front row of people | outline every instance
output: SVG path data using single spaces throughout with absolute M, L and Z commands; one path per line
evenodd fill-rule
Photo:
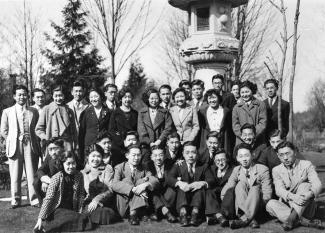
M 322 186 L 314 167 L 310 162 L 296 158 L 297 151 L 292 143 L 284 141 L 277 146 L 276 151 L 281 164 L 274 167 L 270 175 L 268 167 L 254 162 L 251 145 L 244 143 L 240 144 L 237 148 L 236 158 L 239 165 L 235 167 L 231 166 L 229 159 L 224 150 L 215 151 L 212 163 L 201 162 L 196 146 L 191 142 L 184 142 L 182 157 L 173 156 L 178 152 L 172 144 L 168 150 L 157 145 L 152 145 L 150 160 L 146 164 L 141 163 L 143 155 L 140 145 L 132 143 L 128 146 L 125 154 L 126 160 L 113 168 L 110 163 L 110 154 L 105 152 L 101 145 L 95 144 L 91 146 L 88 151 L 87 163 L 81 172 L 77 171 L 77 159 L 71 152 L 64 152 L 63 140 L 57 139 L 49 140 L 48 149 L 48 156 L 38 171 L 34 186 L 42 203 L 40 213 L 34 230 L 37 232 L 80 231 L 92 229 L 94 225 L 106 225 L 128 217 L 131 225 L 138 225 L 141 220 L 157 220 L 163 218 L 172 223 L 179 221 L 181 226 L 197 226 L 206 219 L 209 224 L 219 223 L 223 227 L 228 226 L 233 229 L 249 226 L 253 228 L 259 227 L 256 217 L 265 210 L 280 221 L 284 230 L 290 230 L 299 225 L 322 228 L 322 223 L 314 218 L 316 208 L 315 199 L 321 191 Z M 169 136 L 167 144 L 173 141 Z M 106 140 L 111 141 L 108 134 Z

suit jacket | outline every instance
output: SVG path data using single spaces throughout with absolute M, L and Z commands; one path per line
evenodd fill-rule
M 257 141 L 259 141 L 264 142 L 265 138 L 265 135 L 264 135 L 266 127 L 267 121 L 267 115 L 265 103 L 254 98 L 249 106 L 247 106 L 245 102 L 241 102 L 235 105 L 233 109 L 232 116 L 232 127 L 234 132 L 237 137 L 237 144 L 239 143 L 239 139 L 241 135 L 240 128 L 246 123 L 253 124 L 256 128 L 256 135 Z
M 214 157 L 212 158 L 211 159 L 210 154 L 208 148 L 207 148 L 203 151 L 204 152 L 200 154 L 198 158 L 199 163 L 202 164 L 208 164 L 210 167 L 213 163 L 214 165 Z
M 273 130 L 278 128 L 278 100 L 279 98 L 277 97 L 275 102 L 271 107 L 268 99 L 265 99 L 264 102 L 266 106 L 267 114 L 267 121 L 266 132 L 269 133 Z M 290 108 L 290 104 L 286 101 L 282 99 L 281 100 L 281 108 L 282 128 L 282 135 L 284 138 L 288 134 L 289 128 L 289 120 Z
M 174 158 L 172 158 L 168 149 L 167 147 L 166 150 L 166 160 L 169 160 L 169 162 L 174 164 L 177 160 L 179 160 L 183 159 L 182 150 L 182 148 L 179 148 L 176 154 L 176 157 Z
M 80 110 L 79 115 L 77 112 L 74 105 L 74 101 L 73 100 L 67 103 L 67 106 L 73 111 L 74 115 L 75 124 L 78 131 L 80 126 L 80 125 L 79 121 L 80 123 L 80 116 L 83 111 L 90 106 L 88 102 L 87 101 L 83 99 L 80 103 Z
M 200 150 L 201 152 L 205 150 L 206 148 L 206 137 L 209 133 L 211 131 L 210 128 L 207 117 L 207 111 L 209 106 L 204 107 L 206 108 L 201 108 L 199 112 L 200 130 Z M 223 114 L 224 112 L 223 118 L 221 124 L 220 132 L 222 136 L 222 146 L 226 149 L 229 142 L 228 139 L 229 132 L 231 129 L 231 113 L 229 109 L 227 108 L 223 108 Z
M 49 176 L 50 178 L 57 173 L 62 170 L 63 170 L 63 166 L 62 166 L 60 161 L 58 160 L 53 160 L 51 156 L 47 155 L 44 161 L 40 167 L 38 169 L 35 175 L 35 179 L 39 179 L 40 180 L 42 176 Z
M 128 131 L 137 131 L 137 127 L 138 113 L 136 110 L 132 109 L 131 110 L 129 114 L 130 114 L 130 118 L 128 121 L 125 117 L 125 116 L 124 112 L 120 109 L 122 108 L 118 107 L 112 113 L 110 118 L 109 125 L 108 129 L 112 136 L 113 142 L 120 147 L 122 147 L 125 136 Z
M 47 190 L 45 198 L 43 199 L 43 203 L 38 218 L 47 219 L 60 205 L 62 200 L 64 189 L 64 176 L 62 171 L 56 174 L 51 178 L 51 182 Z M 73 210 L 77 212 L 81 213 L 84 199 L 84 183 L 82 173 L 78 172 L 74 175 L 73 188 Z
M 227 108 L 231 111 L 232 111 L 234 107 L 237 103 L 237 101 L 233 94 L 229 93 L 231 94 L 229 94 L 224 97 L 223 96 L 223 101 L 222 106 Z
M 132 193 L 132 188 L 138 185 L 147 181 L 150 182 L 152 190 L 156 188 L 158 184 L 159 183 L 157 178 L 153 176 L 151 172 L 146 170 L 141 166 L 138 167 L 136 171 L 134 180 L 132 180 L 131 171 L 131 170 L 130 166 L 128 162 L 124 162 L 120 164 L 119 164 L 115 167 L 115 171 L 114 178 L 112 183 L 112 187 L 113 191 L 121 195 L 123 195 L 129 197 Z
M 186 106 L 183 110 L 183 115 L 181 120 L 180 118 L 178 108 L 177 106 L 171 107 L 169 111 L 172 117 L 173 122 L 176 128 L 176 130 L 180 137 L 180 140 L 184 142 L 189 141 L 194 141 L 198 135 L 200 129 L 197 111 L 195 108 L 188 104 L 186 104 Z
M 137 125 L 140 141 L 141 142 L 147 143 L 148 145 L 152 142 L 154 142 L 159 139 L 164 143 L 165 143 L 167 137 L 171 132 L 173 128 L 173 123 L 172 119 L 168 110 L 160 108 L 157 109 L 157 113 L 154 124 L 152 124 L 149 113 L 149 107 L 144 107 L 144 108 L 140 110 L 138 117 L 138 123 Z
M 271 199 L 272 195 L 272 191 L 271 180 L 269 172 L 269 170 L 266 166 L 259 164 L 252 164 L 251 168 L 250 169 L 250 186 L 259 185 L 261 188 L 262 197 L 265 202 L 266 202 Z M 234 167 L 233 171 L 226 184 L 223 188 L 221 192 L 221 198 L 222 200 L 226 192 L 229 188 L 235 188 L 235 187 L 239 181 L 247 182 L 247 178 L 246 177 L 245 172 L 241 165 Z
M 6 154 L 9 158 L 15 155 L 17 148 L 17 142 L 19 135 L 19 125 L 17 117 L 16 104 L 11 107 L 7 108 L 3 110 L 1 120 L 1 127 L 0 131 L 1 135 L 6 141 Z M 39 141 L 36 136 L 35 132 L 35 128 L 39 118 L 38 112 L 35 108 L 27 107 L 26 108 L 29 124 L 29 131 L 32 153 L 32 155 L 37 156 L 41 156 L 41 151 Z
M 288 170 L 283 164 L 281 164 L 273 168 L 272 172 L 273 180 L 275 188 L 276 195 L 286 201 L 288 201 L 287 197 L 290 192 L 295 193 L 298 186 L 302 183 L 306 182 L 311 184 L 311 190 L 316 198 L 321 192 L 322 188 L 322 184 L 315 169 L 315 168 L 311 162 L 307 160 L 302 160 L 296 159 L 293 169 L 293 175 L 290 181 Z
M 199 112 L 199 110 L 208 106 L 207 102 L 206 101 L 202 101 L 201 105 L 195 105 L 194 101 L 193 100 L 193 99 L 189 101 L 188 104 L 192 106 L 196 109 L 197 112 Z
M 227 182 L 233 171 L 234 167 L 230 165 L 229 164 L 225 174 L 222 178 L 218 178 L 217 173 L 218 175 L 218 168 L 214 163 L 211 167 L 211 170 L 216 180 L 216 184 L 215 191 L 219 194 L 218 197 L 220 196 L 221 192 L 222 189 Z
M 79 140 L 79 148 L 80 148 L 82 152 L 88 146 L 95 143 L 98 133 L 105 130 L 107 131 L 108 129 L 109 121 L 110 117 L 110 113 L 107 107 L 103 105 L 100 113 L 99 120 L 97 117 L 96 113 L 94 109 L 94 106 L 88 107 L 81 115 L 80 119 Z
M 262 164 L 268 167 L 271 172 L 273 168 L 281 164 L 281 162 L 277 155 L 276 151 L 270 146 L 266 147 L 261 153 L 260 157 L 258 158 L 257 163 Z
M 187 163 L 184 161 L 180 166 L 176 164 L 174 164 L 168 175 L 167 182 L 168 186 L 175 188 L 175 184 L 179 179 L 184 182 L 191 183 L 190 180 Z M 207 163 L 202 165 L 201 164 L 197 162 L 195 168 L 194 177 L 193 182 L 198 181 L 204 181 L 208 183 L 209 188 L 214 188 L 216 183 L 216 181 Z
M 153 176 L 154 176 L 158 179 L 160 188 L 166 188 L 167 184 L 166 181 L 168 177 L 168 175 L 170 171 L 174 164 L 169 160 L 165 160 L 164 165 L 164 176 L 162 178 L 158 178 L 157 171 L 153 161 L 151 160 L 146 164 L 145 169 L 151 172 Z

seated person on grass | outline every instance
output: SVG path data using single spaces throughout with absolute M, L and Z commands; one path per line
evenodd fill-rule
M 111 137 L 109 133 L 105 131 L 104 131 L 102 132 L 101 132 L 97 135 L 96 144 L 100 146 L 101 147 L 103 151 L 102 156 L 103 162 L 105 165 L 109 165 L 114 168 L 116 161 L 113 161 L 112 156 L 111 147 L 112 149 L 112 141 Z
M 260 164 L 256 164 L 253 162 L 251 145 L 244 143 L 238 145 L 237 156 L 237 160 L 240 165 L 235 167 L 227 183 L 223 188 L 221 194 L 221 199 L 224 199 L 226 191 L 230 188 L 235 188 L 235 208 L 238 219 L 230 220 L 229 224 L 232 229 L 240 228 L 249 225 L 253 228 L 257 228 L 260 226 L 255 219 L 259 210 L 263 210 L 267 202 L 271 199 L 272 193 L 271 179 L 268 168 L 265 166 Z
M 171 160 L 166 160 L 165 151 L 161 146 L 153 146 L 151 149 L 151 161 L 147 165 L 147 169 L 159 180 L 159 184 L 152 194 L 152 201 L 155 213 L 151 215 L 151 220 L 158 220 L 161 214 L 166 217 L 167 221 L 172 223 L 177 221 L 177 220 L 172 213 L 175 206 L 176 194 L 175 190 L 169 187 L 166 182 L 167 177 L 170 170 L 174 164 Z
M 216 131 L 212 131 L 208 133 L 206 137 L 206 143 L 207 147 L 206 148 L 200 156 L 199 155 L 198 161 L 203 164 L 203 163 L 207 163 L 210 167 L 214 162 L 214 158 L 216 153 L 220 148 L 221 150 L 221 138 L 220 134 Z
M 321 192 L 322 188 L 322 184 L 315 169 L 315 168 L 311 162 L 306 160 L 301 160 L 297 158 L 297 148 L 290 142 L 284 141 L 278 145 L 276 150 L 281 163 L 281 164 L 273 168 L 272 173 L 276 194 L 279 198 L 279 200 L 272 199 L 267 204 L 266 209 L 270 214 L 278 219 L 282 224 L 283 229 L 287 231 L 291 230 L 299 225 L 310 227 L 314 227 L 320 229 L 324 229 L 321 220 L 313 219 L 317 207 L 315 199 Z
M 139 225 L 139 219 L 141 212 L 139 211 L 143 210 L 144 214 L 144 220 L 148 219 L 147 215 L 148 211 L 148 198 L 150 194 L 159 183 L 157 178 L 153 176 L 150 172 L 144 169 L 141 164 L 141 158 L 142 158 L 140 146 L 136 144 L 129 146 L 126 153 L 127 162 L 123 162 L 115 167 L 115 171 L 114 178 L 112 184 L 112 189 L 116 194 L 117 204 L 117 208 L 119 213 L 121 217 L 126 217 L 129 211 L 129 221 L 131 225 Z
M 179 214 L 180 218 L 180 223 L 183 227 L 191 225 L 194 226 L 198 226 L 200 223 L 199 216 L 200 212 L 202 213 L 205 209 L 205 203 L 215 202 L 212 200 L 206 200 L 206 188 L 212 188 L 215 184 L 215 180 L 211 171 L 207 163 L 202 165 L 197 162 L 198 154 L 198 150 L 193 142 L 186 142 L 183 146 L 183 157 L 186 160 L 179 164 L 175 164 L 169 173 L 167 180 L 168 185 L 173 188 L 177 191 L 176 208 Z M 191 217 L 190 221 L 188 221 L 189 214 Z
M 64 141 L 58 138 L 52 138 L 46 143 L 48 144 L 47 149 L 47 155 L 43 163 L 38 169 L 35 175 L 35 177 L 33 183 L 34 188 L 37 196 L 39 200 L 39 203 L 42 203 L 43 198 L 44 198 L 49 185 L 51 180 L 51 177 L 63 169 L 62 165 L 61 164 L 61 158 L 62 154 L 64 151 Z
M 166 160 L 170 160 L 173 163 L 177 162 L 177 161 L 182 159 L 182 152 L 180 138 L 177 132 L 173 132 L 167 136 L 166 151 L 165 150 L 166 156 Z

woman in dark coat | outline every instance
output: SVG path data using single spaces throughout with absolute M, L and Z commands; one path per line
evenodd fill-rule
M 126 159 L 122 151 L 124 150 L 124 146 L 123 142 L 128 131 L 137 131 L 138 112 L 131 107 L 133 100 L 133 94 L 130 89 L 122 89 L 118 94 L 118 100 L 121 106 L 115 109 L 112 113 L 109 124 L 109 131 L 112 137 L 112 158 L 115 165 L 122 162 Z
M 138 130 L 140 142 L 151 146 L 156 145 L 165 144 L 167 137 L 173 129 L 173 122 L 170 114 L 168 110 L 164 109 L 159 106 L 160 102 L 159 93 L 157 89 L 151 88 L 144 93 L 142 98 L 147 107 L 145 107 L 139 111 L 138 120 Z
M 95 143 L 98 134 L 103 131 L 107 131 L 109 123 L 110 116 L 110 112 L 108 108 L 103 103 L 104 95 L 101 90 L 96 88 L 92 88 L 89 93 L 89 98 L 91 106 L 81 113 L 80 119 L 79 140 L 79 148 L 80 152 L 79 165 L 82 169 L 84 165 L 84 159 L 85 151 L 87 147 Z

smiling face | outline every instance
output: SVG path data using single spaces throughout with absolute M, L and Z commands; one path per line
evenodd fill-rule
M 281 163 L 282 163 L 287 167 L 292 166 L 296 160 L 296 152 L 290 148 L 288 147 L 284 147 L 279 149 L 277 154 L 279 159 L 280 159 Z
M 167 104 L 171 103 L 170 102 L 171 96 L 171 91 L 167 88 L 163 88 L 159 90 L 161 91 L 160 92 L 159 94 L 162 102 L 166 103 Z
M 209 137 L 206 142 L 208 150 L 209 150 L 209 153 L 213 154 L 218 150 L 219 146 L 219 142 L 217 138 L 215 137 Z
M 274 83 L 267 83 L 265 87 L 268 97 L 273 98 L 275 97 L 277 93 L 277 89 Z
M 240 90 L 240 95 L 242 99 L 244 102 L 248 102 L 252 99 L 253 95 L 252 90 L 245 86 L 246 87 L 242 87 Z
M 102 101 L 100 96 L 99 93 L 98 93 L 95 91 L 91 91 L 89 94 L 89 100 L 91 104 L 95 107 L 100 107 L 102 105 Z
M 54 91 L 52 96 L 53 98 L 54 103 L 56 103 L 58 105 L 62 105 L 64 102 L 64 95 L 62 91 L 60 90 L 56 91 Z
M 158 93 L 151 93 L 148 100 L 149 104 L 150 107 L 155 108 L 159 105 L 159 97 Z
M 41 91 L 37 91 L 39 92 L 35 92 L 33 98 L 33 100 L 37 106 L 42 107 L 44 106 L 45 102 L 45 94 Z
M 180 147 L 181 143 L 180 145 L 180 140 L 176 137 L 174 138 L 172 138 L 168 139 L 167 144 L 168 149 L 172 152 L 175 153 L 177 152 Z
M 191 96 L 191 86 L 187 84 L 184 84 L 180 87 L 184 88 L 188 96 Z
M 91 152 L 88 156 L 88 164 L 93 168 L 97 168 L 102 162 L 102 157 L 101 153 L 98 152 L 98 151 L 95 151 Z
M 221 79 L 217 78 L 215 78 L 212 82 L 212 84 L 215 90 L 216 89 L 217 91 L 221 91 L 223 86 L 223 81 Z
M 76 162 L 74 158 L 67 158 L 65 162 L 63 164 L 64 170 L 67 174 L 71 175 L 75 173 L 76 171 Z
M 241 134 L 241 138 L 243 141 L 244 142 L 250 145 L 252 145 L 254 143 L 255 139 L 255 134 L 253 130 L 254 129 L 247 128 L 245 129 L 243 129 Z
M 161 149 L 154 149 L 152 152 L 151 156 L 151 160 L 153 161 L 155 165 L 159 167 L 163 165 L 165 156 L 164 153 L 165 152 Z
M 252 162 L 252 157 L 251 152 L 247 149 L 242 148 L 240 149 L 239 149 L 237 153 L 237 157 L 236 157 L 238 162 L 245 168 L 246 168 L 246 169 L 250 167 Z
M 103 149 L 105 154 L 109 153 L 111 150 L 112 143 L 110 139 L 108 138 L 103 138 L 98 142 L 96 143 Z
M 200 100 L 203 96 L 204 89 L 199 85 L 193 85 L 192 88 L 192 94 L 193 98 L 198 99 L 196 100 Z
M 240 97 L 239 92 L 239 85 L 233 85 L 231 91 L 231 93 L 236 97 L 234 98 L 239 98 Z
M 124 145 L 126 149 L 128 146 L 136 144 L 138 141 L 136 136 L 134 135 L 127 135 L 124 141 Z
M 121 103 L 122 101 L 122 105 L 128 108 L 130 107 L 133 101 L 133 98 L 131 93 L 127 92 L 122 98 Z
M 83 99 L 84 93 L 84 88 L 80 86 L 74 86 L 71 92 L 72 95 L 75 101 L 76 100 L 78 102 L 79 102 Z
M 117 94 L 117 89 L 113 87 L 108 87 L 107 92 L 106 90 L 105 95 L 108 101 L 113 102 L 114 102 L 115 99 Z
M 142 156 L 141 154 L 141 150 L 138 148 L 131 148 L 127 154 L 126 153 L 126 157 L 128 160 L 129 164 L 131 164 L 133 166 L 138 166 L 140 164 Z
M 53 143 L 50 143 L 47 148 L 49 156 L 53 159 L 57 159 L 61 156 L 63 151 L 64 151 L 64 148 L 61 147 Z
M 197 148 L 194 146 L 190 145 L 186 145 L 183 150 L 183 156 L 187 164 L 194 164 L 196 162 L 197 158 Z
M 175 103 L 176 103 L 178 107 L 182 107 L 185 106 L 186 102 L 186 94 L 184 92 L 180 91 L 181 92 L 177 92 L 174 98 L 175 99 Z
M 219 108 L 220 103 L 219 102 L 218 96 L 214 94 L 213 94 L 207 97 L 207 99 L 208 105 L 212 107 L 214 109 Z
M 27 101 L 28 95 L 26 91 L 27 90 L 21 89 L 17 89 L 15 92 L 14 96 L 13 97 L 17 104 L 22 105 L 24 105 Z
M 218 153 L 220 154 L 216 154 L 214 160 L 215 163 L 219 170 L 224 170 L 227 165 L 227 158 L 225 153 Z

